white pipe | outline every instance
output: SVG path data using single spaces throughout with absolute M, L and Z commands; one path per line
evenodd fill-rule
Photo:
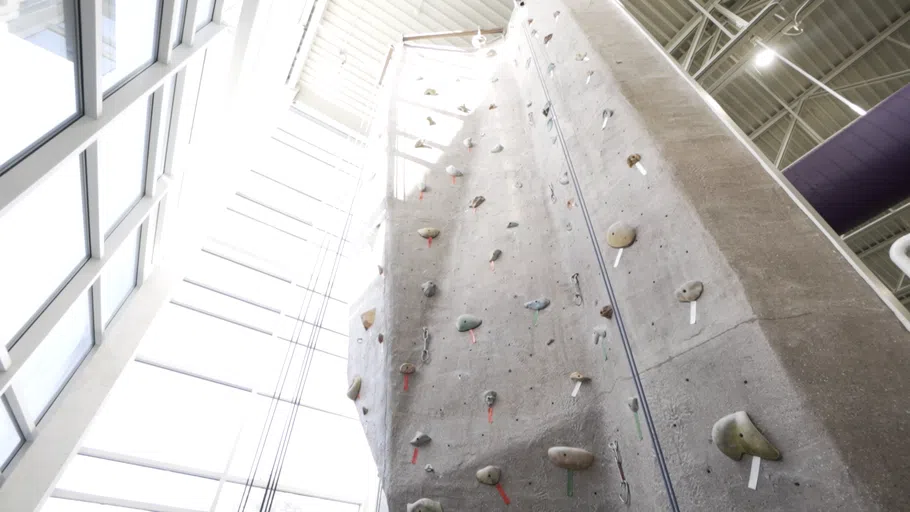
M 908 251 L 910 251 L 910 233 L 900 238 L 892 244 L 889 251 L 889 255 L 891 259 L 905 275 L 910 276 L 910 255 L 908 255 Z

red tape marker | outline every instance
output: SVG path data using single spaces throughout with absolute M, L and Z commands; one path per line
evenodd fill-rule
M 427 237 L 428 243 L 428 248 L 431 247 L 432 241 L 432 237 L 428 238 Z
M 491 425 L 493 422 L 493 409 L 494 408 L 490 407 L 488 409 L 488 421 Z
M 490 267 L 491 271 L 495 271 L 495 263 L 494 261 L 490 261 Z
M 456 177 L 454 176 L 452 176 L 452 183 L 455 184 L 456 184 Z
M 470 332 L 472 341 L 472 344 L 476 344 L 476 340 L 475 335 L 473 329 L 472 329 L 468 332 Z
M 403 387 L 404 391 L 408 391 L 409 387 L 409 376 L 410 375 L 406 374 L 404 376 L 404 382 Z
M 416 464 L 416 463 L 418 456 L 418 449 L 419 448 L 415 447 L 413 453 L 411 461 L 411 464 Z
M 419 200 L 422 200 L 423 198 L 423 192 L 420 192 L 419 195 Z
M 510 500 L 504 490 L 501 483 L 497 483 L 496 485 L 496 489 L 497 489 L 505 504 L 508 505 L 510 504 Z

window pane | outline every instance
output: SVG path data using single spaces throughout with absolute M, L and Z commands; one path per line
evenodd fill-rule
M 359 505 L 326 500 L 293 494 L 282 492 L 277 492 L 274 498 L 271 509 L 282 512 L 358 512 L 360 509 Z M 214 512 L 238 512 L 243 495 L 244 486 L 240 484 L 226 484 L 223 488 Z M 241 512 L 259 512 L 265 491 L 260 487 L 255 487 L 250 490 L 247 503 Z
M 176 75 L 172 75 L 165 83 L 163 87 L 163 99 L 161 112 L 162 118 L 162 128 L 158 133 L 158 139 L 155 143 L 161 157 L 157 159 L 156 166 L 154 170 L 156 179 L 161 177 L 164 173 L 167 144 L 171 123 L 170 123 L 173 106 L 173 101 L 176 90 Z
M 13 157 L 76 114 L 78 110 L 75 57 L 77 50 L 75 26 L 75 0 L 25 0 L 0 4 L 0 66 L 5 78 L 0 81 L 0 126 L 0 168 Z
M 326 411 L 357 419 L 355 404 L 345 396 L 348 387 L 347 376 L 347 360 L 331 355 L 316 351 L 312 355 L 300 403 Z M 280 374 L 287 352 L 287 348 L 292 345 L 284 342 L 281 346 L 270 346 L 271 365 L 267 364 L 262 368 L 260 384 L 256 388 L 264 393 L 271 395 L 275 393 L 276 385 L 281 385 Z M 280 390 L 282 399 L 294 400 L 301 369 L 311 350 L 302 345 L 297 345 L 284 383 Z
M 4 400 L 0 397 L 0 472 L 4 469 L 23 443 L 24 441 L 20 433 Z
M 129 365 L 111 393 L 86 434 L 83 446 L 208 471 L 223 472 L 240 427 L 240 421 L 246 411 L 251 393 L 141 363 L 135 362 Z
M 101 281 L 101 316 L 103 325 L 107 326 L 112 318 L 136 286 L 138 274 L 139 241 L 140 235 L 139 228 L 127 238 L 119 249 L 109 260 L 102 272 Z
M 0 218 L 0 239 L 6 247 L 16 248 L 0 252 L 0 282 L 9 293 L 0 294 L 0 342 L 9 346 L 17 339 L 20 332 L 69 279 L 88 257 L 83 184 L 80 157 L 74 157 L 65 161 L 46 179 L 40 183 L 7 213 Z
M 290 284 L 286 282 L 212 254 L 205 252 L 201 252 L 197 256 L 192 268 L 187 274 L 187 279 L 263 305 L 278 309 L 286 302 L 285 297 L 290 293 L 292 288 Z
M 268 332 L 272 332 L 278 320 L 278 313 L 193 284 L 184 281 L 178 285 L 173 301 L 225 318 Z
M 100 212 L 102 229 L 106 237 L 143 195 L 147 156 L 149 117 L 149 100 L 141 100 L 128 108 L 105 129 L 98 142 L 100 191 Z
M 159 0 L 103 0 L 102 5 L 102 87 L 105 92 L 109 91 L 134 72 L 144 68 L 156 59 L 156 47 L 159 24 Z
M 179 45 L 182 37 L 182 32 L 183 22 L 185 18 L 186 0 L 176 0 L 176 7 L 175 19 L 171 29 L 170 39 L 171 47 L 173 48 Z
M 120 507 L 80 501 L 56 498 L 49 498 L 41 509 L 41 512 L 138 512 L 138 509 Z
M 118 498 L 160 505 L 201 510 L 208 510 L 214 498 L 218 485 L 218 481 L 188 476 L 172 472 L 153 469 L 84 456 L 76 456 L 68 465 L 57 484 L 57 488 L 100 496 Z
M 93 344 L 93 335 L 90 291 L 87 291 L 64 315 L 40 344 L 30 358 L 26 360 L 12 384 L 26 416 L 29 420 L 37 423 L 91 349 Z
M 212 21 L 214 12 L 215 0 L 198 0 L 195 16 L 195 30 L 197 31 Z

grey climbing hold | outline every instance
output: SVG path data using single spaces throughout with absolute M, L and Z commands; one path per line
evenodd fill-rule
M 584 470 L 589 468 L 594 462 L 594 455 L 584 449 L 572 447 L 556 446 L 548 449 L 548 456 L 551 462 L 558 467 L 571 470 Z
M 581 62 L 585 62 L 590 60 L 586 53 L 576 53 L 575 60 Z
M 611 319 L 613 315 L 614 309 L 613 311 L 613 306 L 609 304 L 603 306 L 600 311 L 600 316 L 605 317 L 603 318 Z
M 739 411 L 719 419 L 712 428 L 712 440 L 719 450 L 733 460 L 741 460 L 743 453 L 757 456 L 767 460 L 779 460 L 781 455 L 778 449 L 766 439 L 753 423 L 746 412 Z
M 567 185 L 570 183 L 570 179 L 568 174 L 569 173 L 565 172 L 558 178 L 558 182 L 563 185 Z
M 483 397 L 484 403 L 491 408 L 494 404 L 498 396 L 496 392 L 492 390 L 484 391 Z
M 432 465 L 428 464 L 426 464 L 424 470 L 425 468 L 425 472 L 430 473 L 434 472 L 435 471 Z
M 408 503 L 406 512 L 443 512 L 443 508 L 439 502 L 431 500 L 427 498 L 422 498 L 413 503 Z
M 375 307 L 361 314 L 361 318 L 362 324 L 365 330 L 367 330 L 372 326 L 375 321 Z
M 554 125 L 554 122 L 552 118 L 548 119 L 546 126 L 548 132 L 551 131 Z
M 469 109 L 467 108 L 465 104 L 462 104 L 458 107 L 457 108 L 458 110 L 464 113 L 469 113 Z
M 501 476 L 501 468 L 491 465 L 481 469 L 476 472 L 476 477 L 478 481 L 484 484 L 494 486 L 500 482 Z
M 449 175 L 454 177 L 458 177 L 463 176 L 463 172 L 459 169 L 457 168 L 453 165 L 449 165 L 445 168 L 445 172 Z
M 427 444 L 431 442 L 431 438 L 426 434 L 420 431 L 417 431 L 414 436 L 409 443 L 414 446 L 422 446 Z
M 437 285 L 432 281 L 427 281 L 420 285 L 424 296 L 429 297 L 434 296 L 437 290 Z
M 526 68 L 527 70 L 530 66 L 531 62 L 531 57 L 529 57 L 526 61 Z
M 477 208 L 480 205 L 485 201 L 485 197 L 481 195 L 477 196 L 475 196 L 470 203 L 469 207 L 473 208 Z
M 623 221 L 616 221 L 609 229 L 607 239 L 607 244 L 614 248 L 624 248 L 629 246 L 636 240 L 636 229 Z
M 369 411 L 370 410 L 366 407 L 362 407 L 362 411 L 363 415 L 367 415 Z
M 529 108 L 533 105 L 533 102 L 531 101 L 529 101 L 526 106 Z
M 576 371 L 577 372 L 572 372 L 570 375 L 570 379 L 575 382 L 588 382 L 591 380 L 590 377 L 588 377 Z
M 551 339 L 553 338 L 549 339 L 547 343 L 546 344 L 547 346 L 552 345 L 555 341 L 555 339 Z
M 520 189 L 524 186 L 523 185 L 521 181 L 516 181 L 514 187 Z
M 538 37 L 538 31 L 536 29 L 532 29 L 531 32 L 531 36 L 536 37 Z
M 502 253 L 502 251 L 498 249 L 496 249 L 491 252 L 489 260 L 491 262 L 498 260 Z
M 362 378 L 358 375 L 353 378 L 353 379 L 346 394 L 347 397 L 352 400 L 356 400 L 360 392 L 361 387 L 362 383 Z
M 416 368 L 414 364 L 406 362 L 402 364 L 399 368 L 399 372 L 403 374 L 413 374 L 416 370 Z
M 627 158 L 627 165 L 631 168 L 641 161 L 641 156 L 638 154 L 633 154 L 628 157 Z
M 490 152 L 496 154 L 494 153 L 499 153 L 503 151 L 504 147 L 500 144 L 498 144 L 492 148 Z
M 557 136 L 553 136 L 552 138 L 551 136 L 551 143 L 555 145 L 557 141 L 558 137 Z
M 469 331 L 478 327 L 482 324 L 482 319 L 473 315 L 469 314 L 461 314 L 456 320 L 455 324 L 458 331 L 463 332 Z
M 573 228 L 570 222 L 567 222 L 565 226 L 567 231 L 572 231 L 573 229 Z
M 701 281 L 688 281 L 676 290 L 676 297 L 681 302 L 692 302 L 697 300 L 703 292 L 704 287 Z
M 435 96 L 437 95 L 437 91 L 435 89 L 429 88 L 425 90 L 424 94 L 428 96 Z
M 550 63 L 548 66 L 547 70 L 550 77 L 552 77 L 554 73 L 555 67 L 555 63 Z
M 417 148 L 430 148 L 430 146 L 426 144 L 424 139 L 418 139 L 415 143 L 414 147 Z
M 607 327 L 602 325 L 594 328 L 593 332 L 593 336 L 594 344 L 598 344 L 601 339 L 606 339 L 607 333 Z
M 429 125 L 432 126 L 436 124 L 436 123 L 431 116 L 427 116 L 426 119 Z
M 609 109 L 604 109 L 602 112 L 602 125 L 601 129 L 604 130 L 609 120 L 613 115 L 613 111 Z
M 592 77 L 593 77 L 594 73 L 594 71 L 588 71 L 586 77 L 586 84 L 589 84 Z
M 548 184 L 548 186 L 550 194 L 550 200 L 554 205 L 557 201 L 557 197 L 556 197 L 554 188 L 552 184 Z
M 514 228 L 518 226 L 518 223 L 513 221 L 511 221 L 507 224 L 507 228 Z
M 471 149 L 474 145 L 473 139 L 471 137 L 467 137 L 467 138 L 463 140 L 463 144 L 466 148 Z
M 491 79 L 491 83 L 495 83 L 499 81 L 498 77 L 492 77 Z
M 544 44 L 547 45 L 550 41 L 552 39 L 553 35 L 552 32 L 544 37 Z
M 633 397 L 628 398 L 627 403 L 628 406 L 632 412 L 638 412 L 639 410 L 639 402 L 638 398 L 633 396 Z
M 545 105 L 542 110 L 542 114 L 546 117 L 548 117 L 550 112 L 551 106 L 551 102 L 548 101 Z
M 554 21 L 558 21 L 559 18 L 561 13 L 559 10 L 558 10 L 553 13 Z
M 490 49 L 487 53 L 487 57 L 494 57 L 498 54 L 497 53 L 494 49 Z
M 430 227 L 419 228 L 417 232 L 420 236 L 426 239 L 430 239 L 438 237 L 440 233 L 440 229 Z
M 493 110 L 498 108 L 496 104 L 494 103 L 489 105 L 488 110 Z
M 551 303 L 549 299 L 544 297 L 524 303 L 524 307 L 535 311 L 539 311 L 544 309 L 548 307 Z
M 424 192 L 427 190 L 427 186 L 425 182 L 424 181 L 420 181 L 418 185 L 418 189 L 420 192 Z
M 534 113 L 532 112 L 528 112 L 528 121 L 529 125 L 533 125 L 534 123 L 534 116 L 533 118 Z

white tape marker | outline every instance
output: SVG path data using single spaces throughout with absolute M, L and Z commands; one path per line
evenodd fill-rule
M 635 164 L 635 168 L 639 170 L 639 172 L 643 175 L 647 175 L 647 171 L 646 170 L 640 162 Z
M 617 255 L 614 263 L 613 268 L 617 268 L 621 258 L 623 251 L 623 250 L 624 249 L 620 248 L 617 253 Z
M 753 455 L 752 459 L 751 470 L 748 484 L 748 488 L 754 490 L 757 488 L 758 478 L 760 468 L 760 464 L 761 458 Z
M 690 317 L 689 319 L 690 325 L 694 325 L 696 322 L 696 307 L 697 301 L 693 301 L 691 302 L 690 303 Z
M 576 397 L 579 391 L 582 384 L 582 382 L 581 381 L 577 381 L 575 386 L 571 394 L 572 398 Z

